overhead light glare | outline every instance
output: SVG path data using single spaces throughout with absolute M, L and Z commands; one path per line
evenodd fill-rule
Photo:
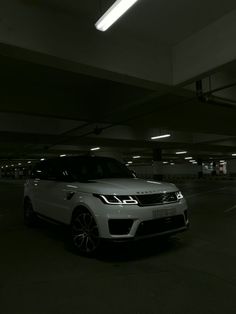
M 236 153 L 233 153 L 232 156 L 236 156 Z
M 60 157 L 66 157 L 66 154 L 61 154 Z
M 176 152 L 177 155 L 186 154 L 188 152 L 186 151 L 180 151 Z
M 90 149 L 91 151 L 95 151 L 100 150 L 100 147 L 95 147 Z
M 105 31 L 113 24 L 139 0 L 117 0 L 104 14 L 96 23 L 95 26 L 99 31 Z
M 160 139 L 165 138 L 167 138 L 171 136 L 170 134 L 165 134 L 163 135 L 162 135 L 151 137 L 152 140 Z
M 170 162 L 164 161 L 163 164 L 168 164 Z
M 185 157 L 185 160 L 192 160 L 194 158 L 190 157 Z
M 137 159 L 141 158 L 141 156 L 133 156 L 133 159 Z
M 31 164 L 31 161 L 26 162 L 29 164 Z
M 133 164 L 133 162 L 131 161 L 126 162 L 129 164 Z
M 46 158 L 41 158 L 40 161 L 44 161 L 45 159 Z

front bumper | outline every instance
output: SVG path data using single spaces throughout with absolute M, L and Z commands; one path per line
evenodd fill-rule
M 125 241 L 133 239 L 138 239 L 163 235 L 171 234 L 187 230 L 189 225 L 189 221 L 187 209 L 187 205 L 184 199 L 183 199 L 178 202 L 169 204 L 141 207 L 137 205 L 105 205 L 98 199 L 96 202 L 96 210 L 95 214 L 101 238 L 117 241 Z

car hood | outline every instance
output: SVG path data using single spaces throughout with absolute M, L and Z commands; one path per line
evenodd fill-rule
M 154 194 L 164 192 L 168 192 L 177 191 L 177 187 L 174 184 L 149 180 L 145 180 L 136 178 L 121 178 L 117 179 L 102 179 L 86 182 L 88 183 L 79 183 L 75 186 L 82 192 L 94 193 L 108 195 L 116 194 L 117 195 L 126 195 L 133 194 L 131 195 L 146 194 Z

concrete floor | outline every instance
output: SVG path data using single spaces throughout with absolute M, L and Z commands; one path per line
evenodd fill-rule
M 29 229 L 23 225 L 21 205 L 23 188 L 22 183 L 18 182 L 0 182 L 0 196 L 1 200 L 0 213 L 0 314 L 45 314 L 128 313 L 140 313 L 144 314 L 161 313 L 179 314 L 189 313 L 236 313 L 236 182 L 201 182 L 179 185 L 187 198 L 191 212 L 191 228 L 188 232 L 176 236 L 166 244 L 155 240 L 127 246 L 107 247 L 107 251 L 101 253 L 97 259 L 89 259 L 78 256 L 71 252 L 65 243 L 66 232 L 63 227 L 44 224 L 38 229 Z

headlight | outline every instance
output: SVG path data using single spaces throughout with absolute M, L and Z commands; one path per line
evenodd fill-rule
M 134 205 L 138 204 L 138 201 L 131 196 L 126 196 L 108 195 L 100 195 L 94 194 L 94 196 L 99 198 L 103 203 L 111 205 Z
M 183 199 L 183 194 L 179 191 L 177 192 L 176 193 L 177 199 L 179 200 Z

